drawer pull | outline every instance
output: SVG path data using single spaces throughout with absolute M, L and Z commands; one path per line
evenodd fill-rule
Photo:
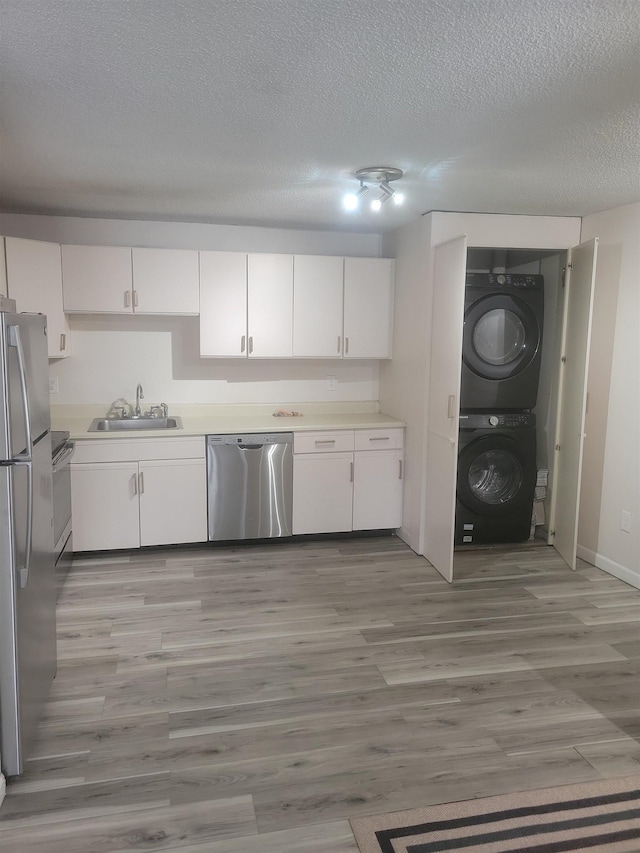
M 138 494 L 138 478 L 136 474 L 132 475 L 133 488 L 133 492 L 134 496 Z
M 403 459 L 399 460 L 399 474 L 398 479 L 402 480 L 403 478 Z
M 316 446 L 323 445 L 333 445 L 336 443 L 335 440 L 315 440 L 315 444 Z
M 337 341 L 337 352 L 340 353 L 341 349 L 341 338 L 342 337 L 338 336 Z
M 133 292 L 133 303 L 134 307 L 138 307 L 138 295 L 137 290 L 134 289 Z
M 61 332 L 60 337 L 60 349 L 61 351 L 65 351 L 66 347 L 66 334 Z
M 388 441 L 390 437 L 388 436 L 383 436 L 379 437 L 370 437 L 369 441 Z
M 250 355 L 253 351 L 253 336 L 249 336 L 249 353 Z
M 131 293 L 129 290 L 125 290 L 124 293 L 124 306 L 128 308 L 131 304 Z
M 243 353 L 245 352 L 246 342 L 246 335 L 242 335 L 241 340 L 241 353 Z
M 349 338 L 347 337 L 345 337 L 345 354 L 348 354 L 349 350 Z

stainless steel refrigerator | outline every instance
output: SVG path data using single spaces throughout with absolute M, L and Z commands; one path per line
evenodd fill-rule
M 0 764 L 6 777 L 20 774 L 43 709 L 56 668 L 55 580 L 53 546 L 51 456 L 46 317 L 36 314 L 18 314 L 0 310 L 0 746 Z M 3 299 L 0 309 L 9 304 Z

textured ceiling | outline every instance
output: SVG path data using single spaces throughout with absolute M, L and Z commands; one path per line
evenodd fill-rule
M 640 3 L 636 0 L 0 0 L 1 155 L 0 208 L 4 211 L 384 231 L 432 209 L 582 216 L 639 199 Z M 343 212 L 340 195 L 354 186 L 352 171 L 368 165 L 394 165 L 404 170 L 405 207 L 386 206 L 380 214 Z

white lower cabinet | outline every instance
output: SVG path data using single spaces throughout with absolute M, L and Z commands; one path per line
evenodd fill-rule
M 402 522 L 403 468 L 403 429 L 375 430 L 296 433 L 294 439 L 293 530 L 296 534 L 323 533 L 398 528 Z
M 71 470 L 73 542 L 74 551 L 83 551 L 136 548 L 143 546 L 207 541 L 206 476 L 204 438 L 168 439 L 95 441 L 77 442 Z

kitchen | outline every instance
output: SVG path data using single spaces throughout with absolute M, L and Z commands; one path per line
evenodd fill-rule
M 334 359 L 310 360 L 220 361 L 200 357 L 198 317 L 68 313 L 65 317 L 71 356 L 51 362 L 53 425 L 63 426 L 76 415 L 87 425 L 93 417 L 103 417 L 112 402 L 123 396 L 131 403 L 138 383 L 142 384 L 147 405 L 169 404 L 170 414 L 187 418 L 201 407 L 210 407 L 214 422 L 221 416 L 220 407 L 256 407 L 266 419 L 279 409 L 302 411 L 302 420 L 324 413 L 374 415 L 381 411 L 400 424 L 407 424 L 405 467 L 413 459 L 405 485 L 404 538 L 418 554 L 419 532 L 409 526 L 421 509 L 415 479 L 422 477 L 421 447 L 415 443 L 424 423 L 424 398 L 415 390 L 428 366 L 428 355 L 416 374 L 415 359 L 428 340 L 421 332 L 430 325 L 428 306 L 416 312 L 416 297 L 427 305 L 428 291 L 417 293 L 414 282 L 421 269 L 410 257 L 420 253 L 426 219 L 415 218 L 392 233 L 298 230 L 294 228 L 152 220 L 145 217 L 119 219 L 106 216 L 51 215 L 8 212 L 0 216 L 1 232 L 10 237 L 67 245 L 156 248 L 201 251 L 265 253 L 363 258 L 396 258 L 393 352 L 391 361 Z M 579 239 L 600 236 L 608 266 L 596 272 L 602 282 L 616 267 L 616 245 L 625 247 L 617 268 L 617 303 L 596 285 L 596 300 L 601 299 L 604 310 L 596 313 L 593 342 L 608 353 L 608 375 L 598 375 L 590 393 L 606 396 L 609 430 L 591 456 L 587 442 L 585 466 L 597 471 L 599 459 L 606 455 L 607 464 L 600 468 L 598 494 L 591 487 L 582 499 L 591 514 L 582 532 L 583 547 L 606 568 L 631 583 L 637 570 L 631 536 L 619 531 L 619 497 L 612 489 L 632 495 L 637 480 L 628 456 L 616 452 L 616 448 L 636 447 L 633 411 L 624 390 L 633 379 L 635 280 L 634 231 L 637 226 L 637 205 L 612 205 L 616 209 L 581 217 Z M 470 245 L 496 245 L 495 226 L 492 234 L 471 237 Z M 537 248 L 553 248 L 546 238 Z M 565 250 L 581 240 L 562 242 Z M 427 270 L 429 259 L 424 257 L 422 269 Z

